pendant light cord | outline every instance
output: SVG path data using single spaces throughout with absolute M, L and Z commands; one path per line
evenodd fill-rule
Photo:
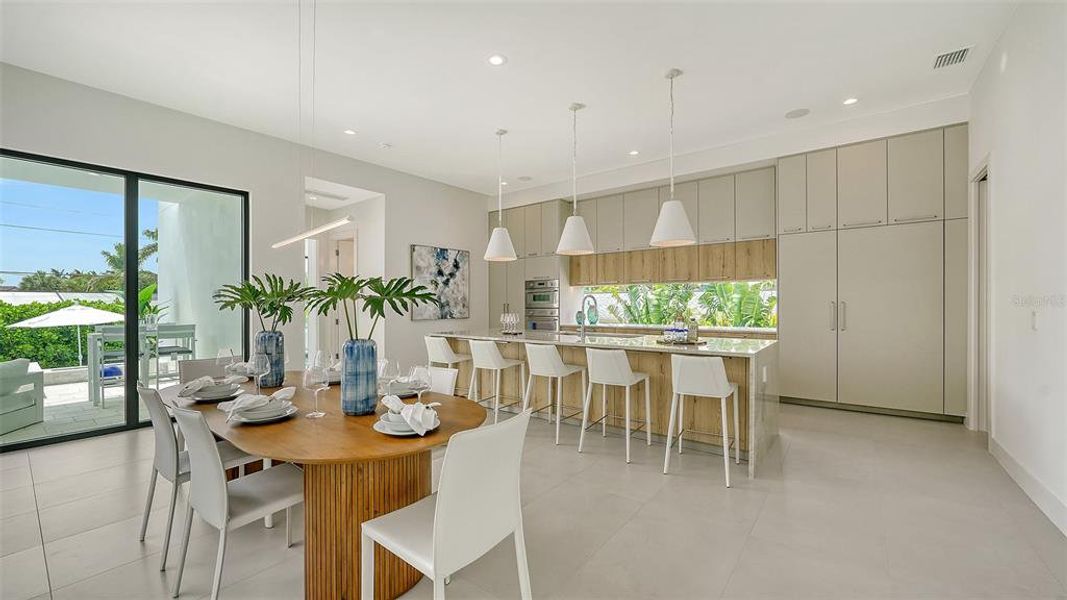
M 675 76 L 669 76 L 669 153 L 668 158 L 670 186 L 670 200 L 674 200 L 675 186 L 674 187 L 673 142 L 674 101 L 673 86 Z
M 577 215 L 577 173 L 576 169 L 577 161 L 577 108 L 572 111 L 572 215 Z
M 498 139 L 498 193 L 498 226 L 503 228 L 502 215 L 502 192 L 503 186 L 502 181 L 502 137 L 507 133 L 506 130 L 501 129 L 496 132 Z

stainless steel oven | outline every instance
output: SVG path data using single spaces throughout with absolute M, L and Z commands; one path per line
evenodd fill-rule
M 526 321 L 525 328 L 528 330 L 557 332 L 559 329 L 559 322 L 558 309 L 526 309 Z
M 525 282 L 525 309 L 559 309 L 559 285 L 558 280 L 530 280 Z
M 525 329 L 541 331 L 559 331 L 559 280 L 527 280 L 525 284 Z

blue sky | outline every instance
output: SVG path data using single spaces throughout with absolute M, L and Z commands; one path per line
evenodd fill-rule
M 21 276 L 9 272 L 30 272 L 49 269 L 106 271 L 107 267 L 101 252 L 122 241 L 123 225 L 123 199 L 121 193 L 107 193 L 0 178 L 0 268 L 3 285 L 18 285 Z M 139 231 L 157 228 L 158 201 L 146 198 L 139 201 L 140 222 Z M 157 271 L 154 258 L 145 265 L 148 270 Z M 142 235 L 141 244 L 147 243 Z

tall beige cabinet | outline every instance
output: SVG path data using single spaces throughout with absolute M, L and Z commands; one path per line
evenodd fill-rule
M 943 348 L 944 332 L 943 309 L 943 222 L 932 222 L 886 227 L 874 227 L 838 232 L 838 401 L 842 403 L 930 413 L 943 413 Z
M 780 387 L 790 396 L 835 403 L 837 395 L 837 232 L 829 231 L 782 236 L 779 240 L 778 284 L 779 300 L 778 308 L 779 358 Z
M 967 183 L 967 126 L 963 124 L 780 158 L 777 175 L 780 386 L 782 396 L 912 412 L 965 416 L 967 404 L 966 375 L 968 266 Z

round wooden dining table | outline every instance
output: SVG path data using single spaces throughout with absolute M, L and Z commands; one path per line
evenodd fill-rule
M 320 408 L 327 416 L 312 420 L 303 416 L 314 409 L 314 394 L 300 385 L 302 372 L 287 372 L 283 386 L 296 386 L 293 402 L 300 412 L 287 420 L 270 424 L 250 425 L 227 421 L 226 414 L 213 403 L 197 403 L 177 397 L 178 386 L 159 391 L 167 403 L 201 411 L 213 433 L 249 454 L 302 466 L 304 473 L 305 531 L 305 599 L 352 600 L 360 598 L 360 527 L 365 521 L 416 502 L 431 493 L 431 448 L 447 443 L 453 434 L 480 426 L 486 418 L 486 409 L 469 399 L 427 392 L 423 396 L 423 403 L 436 402 L 441 426 L 424 436 L 392 437 L 371 429 L 379 415 L 346 416 L 341 412 L 339 385 L 320 392 Z M 379 546 L 375 555 L 375 598 L 396 598 L 418 583 L 421 573 Z M 247 383 L 244 388 L 254 393 L 255 384 Z

